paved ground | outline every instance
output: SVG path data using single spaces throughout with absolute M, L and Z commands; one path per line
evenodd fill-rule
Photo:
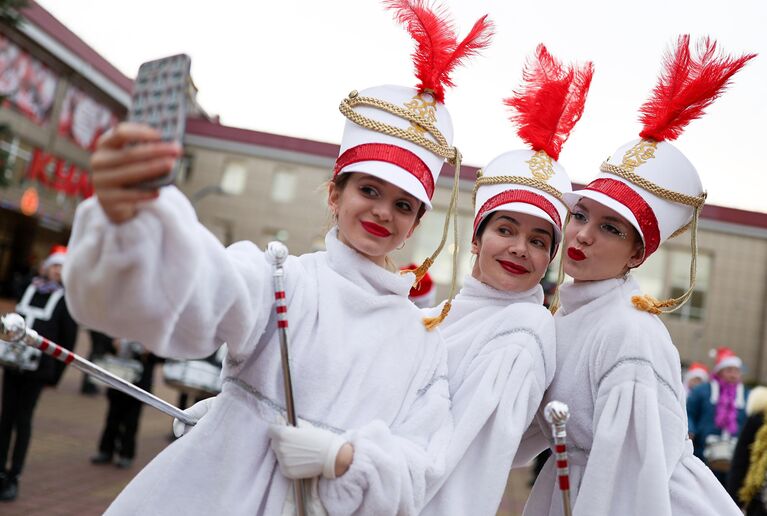
M 137 456 L 132 469 L 120 470 L 113 466 L 94 466 L 89 463 L 89 457 L 95 452 L 106 413 L 107 404 L 105 395 L 90 397 L 79 394 L 81 373 L 74 369 L 67 371 L 58 388 L 44 390 L 35 415 L 33 435 L 24 474 L 21 480 L 19 498 L 13 503 L 0 503 L 0 514 L 5 516 L 70 515 L 84 516 L 101 514 L 132 477 L 161 450 L 168 444 L 166 437 L 170 430 L 170 418 L 150 407 L 144 407 L 137 447 Z M 515 516 L 520 514 L 529 490 L 527 486 L 528 471 L 517 471 L 510 476 L 506 495 L 498 512 L 498 516 Z M 173 403 L 177 402 L 177 393 L 164 385 L 158 376 L 155 394 Z M 77 351 L 86 355 L 89 345 L 88 339 L 81 335 Z M 0 302 L 0 314 L 8 308 Z

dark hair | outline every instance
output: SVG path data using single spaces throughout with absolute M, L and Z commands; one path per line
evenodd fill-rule
M 351 177 L 352 173 L 344 173 L 342 174 L 338 174 L 333 177 L 330 182 L 332 182 L 339 191 L 339 192 L 343 192 L 347 185 Z M 420 204 L 417 214 L 416 219 L 416 223 L 419 223 L 422 217 L 426 211 L 426 206 L 424 202 L 418 201 Z

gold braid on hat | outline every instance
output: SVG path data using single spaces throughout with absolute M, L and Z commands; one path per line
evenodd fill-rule
M 446 160 L 454 166 L 453 185 L 443 228 L 443 233 L 437 249 L 415 270 L 403 272 L 414 272 L 416 277 L 414 285 L 418 285 L 445 246 L 451 219 L 453 223 L 454 250 L 450 292 L 448 300 L 444 305 L 439 316 L 432 318 L 425 318 L 424 323 L 429 330 L 437 326 L 448 314 L 456 291 L 457 279 L 458 234 L 457 225 L 457 203 L 461 165 L 461 154 L 457 148 L 449 146 L 446 139 L 433 123 L 417 113 L 377 98 L 360 96 L 355 89 L 341 103 L 339 107 L 341 113 L 354 123 L 370 130 L 409 141 L 426 149 Z M 433 137 L 434 141 L 428 139 L 417 132 L 400 128 L 366 117 L 353 109 L 359 106 L 367 106 L 382 110 L 415 124 Z
M 677 229 L 669 238 L 673 238 L 683 233 L 691 227 L 691 249 L 690 280 L 688 289 L 679 297 L 659 300 L 647 294 L 632 296 L 632 302 L 636 308 L 658 315 L 665 313 L 671 313 L 682 307 L 691 297 L 695 287 L 697 264 L 697 232 L 700 215 L 707 196 L 706 191 L 697 196 L 692 196 L 666 189 L 635 173 L 631 167 L 625 167 L 603 162 L 600 167 L 600 171 L 619 177 L 658 197 L 678 204 L 682 204 L 692 207 L 694 211 L 691 222 Z

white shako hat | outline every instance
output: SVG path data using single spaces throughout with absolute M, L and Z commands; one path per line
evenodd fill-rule
M 417 43 L 413 58 L 419 84 L 414 88 L 395 86 L 380 86 L 350 93 L 338 108 L 348 118 L 333 176 L 349 172 L 361 172 L 373 175 L 403 189 L 423 202 L 429 208 L 438 176 L 445 160 L 455 166 L 453 189 L 445 218 L 445 231 L 436 251 L 415 269 L 416 286 L 444 247 L 451 216 L 456 224 L 457 215 L 458 179 L 460 175 L 461 153 L 452 145 L 453 133 L 452 122 L 443 102 L 445 89 L 453 85 L 450 74 L 464 59 L 475 55 L 489 44 L 493 34 L 493 24 L 484 16 L 476 21 L 468 35 L 459 42 L 452 22 L 442 8 L 432 9 L 426 0 L 385 0 L 384 5 L 395 13 L 395 19 L 404 26 Z M 456 264 L 454 259 L 450 295 L 439 316 L 423 320 L 426 327 L 433 330 L 449 313 L 456 286 Z
M 362 172 L 386 181 L 408 192 L 426 205 L 427 209 L 431 209 L 431 203 L 437 180 L 446 158 L 414 142 L 361 126 L 347 118 L 345 125 L 339 155 L 335 166 L 334 175 L 349 172 Z M 452 146 L 453 127 L 451 118 L 444 104 L 436 99 L 433 94 L 408 87 L 392 85 L 384 85 L 350 93 L 350 99 L 368 98 L 381 100 L 421 116 L 432 122 L 445 141 L 440 142 L 431 134 L 416 123 L 390 112 L 362 104 L 353 111 L 371 120 L 426 139 L 449 150 Z
M 541 43 L 536 50 L 535 56 L 529 60 L 524 71 L 525 87 L 503 102 L 514 110 L 511 119 L 518 127 L 518 135 L 532 148 L 507 152 L 495 158 L 479 173 L 475 184 L 474 217 L 474 235 L 484 219 L 494 212 L 504 210 L 524 213 L 538 217 L 550 223 L 554 230 L 554 244 L 550 254 L 554 256 L 562 237 L 563 223 L 567 214 L 567 208 L 562 199 L 563 194 L 572 190 L 570 179 L 562 165 L 557 162 L 562 146 L 582 114 L 593 73 L 593 65 L 589 61 L 582 67 L 561 65 Z
M 454 164 L 460 161 L 459 152 L 452 146 L 453 136 L 452 120 L 444 104 L 445 89 L 453 85 L 449 75 L 461 61 L 476 54 L 489 44 L 492 33 L 492 25 L 485 16 L 479 19 L 464 40 L 459 43 L 452 23 L 443 9 L 433 10 L 424 0 L 388 0 L 383 3 L 395 13 L 395 19 L 405 27 L 417 44 L 413 57 L 419 83 L 416 88 L 391 85 L 383 85 L 352 92 L 341 104 L 340 109 L 347 119 L 333 176 L 349 172 L 361 172 L 375 176 L 403 189 L 424 203 L 429 210 L 437 180 L 446 159 Z
M 706 195 L 696 169 L 683 153 L 669 142 L 679 136 L 690 121 L 702 116 L 703 112 L 724 90 L 732 76 L 756 55 L 750 54 L 735 58 L 718 54 L 716 41 L 703 37 L 698 43 L 698 56 L 692 56 L 690 50 L 690 35 L 683 35 L 678 38 L 676 48 L 666 56 L 665 68 L 650 98 L 640 109 L 640 121 L 644 125 L 639 138 L 623 145 L 600 166 L 600 175 L 583 189 L 564 195 L 564 200 L 571 209 L 583 197 L 591 199 L 617 212 L 629 221 L 638 232 L 644 244 L 644 260 L 657 250 L 661 243 L 691 227 L 692 272 L 697 258 L 697 224 Z M 693 272 L 688 291 L 678 298 L 660 301 L 648 296 L 634 296 L 633 301 L 636 307 L 657 314 L 673 311 L 681 307 L 691 295 L 696 280 Z M 660 310 L 669 306 L 672 310 Z

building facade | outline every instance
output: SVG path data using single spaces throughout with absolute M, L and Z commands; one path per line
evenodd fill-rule
M 89 194 L 88 156 L 96 137 L 124 116 L 130 97 L 130 81 L 40 7 L 33 3 L 26 13 L 29 22 L 23 29 L 0 31 L 0 61 L 7 55 L 28 55 L 39 80 L 30 82 L 36 95 L 18 95 L 0 108 L 0 121 L 10 128 L 0 139 L 0 147 L 8 156 L 0 186 L 0 294 L 8 295 L 14 274 L 24 270 L 32 256 L 42 260 L 51 244 L 67 242 L 75 205 Z M 206 116 L 198 106 L 186 126 L 184 165 L 177 184 L 195 206 L 200 221 L 225 245 L 244 238 L 262 246 L 275 239 L 284 241 L 295 255 L 322 249 L 330 221 L 326 203 L 327 187 L 339 149 L 337 145 L 225 126 Z M 731 347 L 744 359 L 746 380 L 767 383 L 767 214 L 714 206 L 705 206 L 700 226 L 697 289 L 690 302 L 678 313 L 662 316 L 684 361 L 710 361 L 708 351 L 723 344 Z M 635 273 L 645 292 L 660 298 L 678 295 L 686 289 L 689 271 L 689 234 L 667 242 Z M 471 188 L 478 169 L 464 165 L 460 184 L 458 249 L 450 241 L 431 271 L 442 297 L 448 293 L 452 252 L 459 252 L 459 279 L 470 272 L 472 264 L 469 248 L 473 215 Z M 419 262 L 431 254 L 438 244 L 450 192 L 452 167 L 446 166 L 438 184 L 432 209 L 405 247 L 393 257 L 398 263 Z M 0 94 L 16 91 L 7 87 L 9 68 L 0 66 Z

